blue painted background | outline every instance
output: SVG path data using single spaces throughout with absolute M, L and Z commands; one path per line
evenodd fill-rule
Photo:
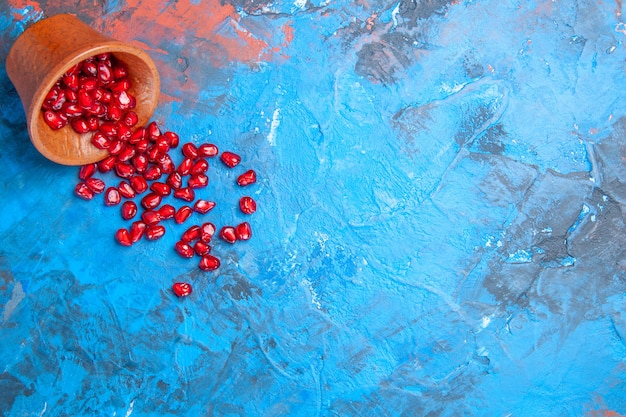
M 11 45 L 29 23 L 57 13 L 73 13 L 102 32 L 145 48 L 158 65 L 163 82 L 161 100 L 152 120 L 193 143 L 211 142 L 242 155 L 242 166 L 257 170 L 259 181 L 249 189 L 259 206 L 252 218 L 253 240 L 232 245 L 216 242 L 213 252 L 222 258 L 221 269 L 207 274 L 173 252 L 173 244 L 185 228 L 169 222 L 164 238 L 121 248 L 112 235 L 124 223 L 116 208 L 106 207 L 98 197 L 89 203 L 73 196 L 78 169 L 47 162 L 29 142 L 21 103 L 2 65 L 0 80 L 0 415 L 12 416 L 619 416 L 626 413 L 626 216 L 626 127 L 624 22 L 622 1 L 562 0 L 447 0 L 262 2 L 201 0 L 88 2 L 11 0 L 0 5 L 0 57 L 3 63 Z M 235 208 L 242 191 L 234 183 L 237 173 L 212 161 L 205 196 L 219 203 L 207 216 L 194 215 L 190 222 L 236 223 L 248 219 Z M 194 294 L 181 301 L 170 292 L 171 283 L 182 280 L 193 283 Z

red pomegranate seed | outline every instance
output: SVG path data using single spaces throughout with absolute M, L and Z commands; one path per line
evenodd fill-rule
M 109 156 L 99 162 L 98 163 L 98 170 L 103 173 L 111 171 L 114 167 L 117 159 L 115 156 Z
M 169 174 L 175 171 L 176 169 L 175 165 L 169 154 L 164 154 L 160 156 L 159 157 L 157 161 L 160 167 L 162 172 L 165 174 Z
M 218 258 L 212 255 L 208 254 L 203 256 L 202 257 L 199 263 L 199 268 L 205 271 L 213 271 L 219 268 L 220 266 L 220 262 Z
M 179 175 L 184 176 L 189 175 L 191 168 L 193 165 L 193 159 L 186 157 L 182 161 L 177 168 L 177 171 L 181 174 Z
M 170 148 L 176 148 L 179 144 L 180 138 L 179 140 L 179 135 L 175 133 L 170 131 L 166 131 L 163 135 L 167 140 Z
M 82 66 L 81 67 L 83 72 L 92 76 L 97 76 L 97 65 L 92 61 L 91 61 L 86 60 L 82 62 Z
M 101 97 L 101 94 L 95 90 L 98 88 L 99 84 L 97 79 L 94 77 L 85 76 L 87 77 L 80 77 L 79 80 L 79 86 L 78 84 L 79 90 L 83 89 L 89 92 L 94 101 L 97 97 Z
M 120 140 L 125 142 L 129 140 L 132 135 L 132 132 L 130 128 L 123 123 L 118 123 L 118 131 L 117 138 Z
M 75 131 L 80 134 L 88 133 L 90 130 L 90 128 L 88 124 L 86 119 L 82 118 L 75 118 L 77 119 L 72 119 L 70 123 L 74 131 Z
M 137 153 L 133 157 L 131 161 L 131 162 L 135 168 L 136 173 L 144 173 L 148 166 L 149 162 L 147 157 L 145 154 L 141 153 L 137 154 Z
M 147 152 L 150 143 L 148 139 L 146 138 L 147 139 L 142 139 L 135 143 L 134 142 L 135 148 L 138 153 L 143 153 Z M 130 143 L 133 143 L 133 142 L 129 140 Z M 148 157 L 146 154 L 146 158 L 148 159 Z
M 137 194 L 141 194 L 147 190 L 148 188 L 148 184 L 145 178 L 141 176 L 137 175 L 130 178 L 130 184 Z
M 136 107 L 136 98 L 128 93 L 127 91 L 122 91 L 113 95 L 114 102 L 123 110 L 132 109 Z
M 110 65 L 111 64 L 107 61 L 101 61 L 97 63 L 98 79 L 101 83 L 105 85 L 112 81 L 113 79 L 112 71 Z
M 194 225 L 190 227 L 182 234 L 181 239 L 181 241 L 187 242 L 191 242 L 200 238 L 202 229 L 199 225 Z
M 131 224 L 130 231 L 130 237 L 132 242 L 135 243 L 137 242 L 144 236 L 147 226 L 144 222 L 140 221 L 136 221 Z
M 130 160 L 134 157 L 136 152 L 135 151 L 134 147 L 130 146 L 124 146 L 117 156 L 119 161 L 125 162 Z M 136 166 L 131 162 L 136 171 Z
M 94 58 L 99 61 L 109 61 L 111 58 L 111 54 L 109 53 L 101 53 L 92 58 Z
M 176 171 L 169 174 L 169 175 L 166 180 L 166 182 L 171 188 L 175 189 L 179 189 L 182 185 L 182 177 L 180 173 Z
M 100 193 L 104 191 L 105 187 L 105 182 L 102 180 L 97 178 L 91 177 L 90 177 L 85 180 L 85 184 L 95 193 Z
M 176 210 L 173 205 L 167 204 L 162 205 L 158 210 L 159 215 L 162 220 L 165 220 L 173 218 L 176 212 Z
M 87 118 L 87 124 L 89 128 L 90 131 L 95 132 L 99 129 L 99 123 L 100 125 L 99 118 L 95 116 L 91 116 Z
M 175 198 L 181 199 L 188 202 L 192 202 L 195 198 L 195 193 L 193 189 L 189 187 L 185 187 L 183 188 L 175 189 L 173 194 Z
M 137 212 L 138 212 L 138 208 L 136 203 L 132 201 L 125 201 L 122 205 L 121 210 L 121 214 L 123 219 L 125 220 L 129 220 L 136 216 Z
M 218 155 L 219 151 L 216 145 L 212 144 L 204 143 L 206 144 L 201 144 L 198 148 L 198 154 L 199 156 L 208 157 L 214 157 Z
M 117 60 L 112 64 L 112 72 L 114 79 L 121 79 L 123 78 L 128 77 L 128 68 L 127 66 L 124 62 Z
M 94 192 L 83 182 L 77 184 L 74 191 L 76 195 L 86 200 L 92 200 L 94 196 Z
M 189 244 L 189 243 L 183 241 L 179 241 L 175 243 L 175 249 L 178 254 L 182 257 L 187 258 L 192 258 L 194 255 L 194 250 Z
M 105 203 L 107 206 L 111 206 L 119 204 L 121 201 L 121 196 L 117 188 L 113 187 L 110 187 L 106 189 L 105 196 Z
M 185 282 L 177 282 L 172 285 L 172 290 L 177 297 L 185 297 L 189 296 L 192 292 L 192 288 L 190 284 Z
M 118 140 L 112 140 L 110 143 L 108 150 L 111 155 L 117 155 L 121 152 L 124 147 L 124 143 L 122 141 Z
M 192 208 L 188 206 L 181 206 L 176 212 L 174 216 L 175 222 L 179 224 L 183 223 L 190 217 L 193 212 Z
M 158 147 L 157 147 L 153 145 L 148 148 L 147 154 L 149 161 L 154 162 L 156 162 L 160 155 L 161 155 L 159 151 Z
M 110 148 L 111 142 L 109 138 L 104 134 L 100 132 L 95 132 L 91 139 L 91 142 L 96 148 L 104 150 Z
M 133 165 L 127 162 L 123 162 L 119 161 L 115 163 L 115 171 L 118 176 L 122 178 L 126 178 L 127 179 L 133 177 L 134 173 L 135 173 L 135 169 Z
M 82 108 L 76 103 L 70 102 L 65 102 L 63 105 L 61 110 L 64 115 L 69 118 L 78 117 L 79 117 L 83 116 L 84 112 Z
M 50 110 L 44 111 L 44 120 L 49 127 L 54 130 L 57 130 L 67 125 L 68 121 L 65 115 L 59 112 L 57 112 Z
M 170 149 L 169 143 L 167 139 L 163 136 L 161 136 L 156 139 L 154 146 L 157 148 L 159 156 L 161 154 L 167 153 Z
M 208 222 L 201 224 L 201 231 L 200 240 L 205 243 L 210 243 L 216 231 L 216 229 L 215 225 L 209 222 Z
M 130 88 L 131 84 L 129 79 L 127 78 L 122 78 L 112 83 L 109 87 L 111 91 L 115 92 L 119 92 L 126 91 Z
M 186 158 L 192 159 L 192 160 L 198 157 L 198 150 L 194 143 L 186 142 L 188 143 L 183 144 L 181 150 L 183 154 Z
M 220 158 L 224 164 L 230 168 L 233 168 L 239 164 L 241 160 L 241 157 L 233 152 L 226 151 L 221 154 Z
M 149 225 L 153 225 L 158 223 L 163 219 L 161 216 L 160 211 L 150 210 L 145 210 L 141 215 L 142 220 L 145 224 Z
M 76 93 L 71 90 L 67 89 L 69 90 L 60 90 L 55 100 L 51 102 L 49 106 L 51 110 L 58 111 L 62 109 L 62 107 L 66 101 L 74 101 L 69 98 L 71 92 L 72 97 L 76 97 L 77 99 Z
M 73 71 L 70 73 L 65 73 L 62 77 L 64 85 L 68 88 L 73 90 L 77 90 L 78 88 L 78 76 L 77 72 Z
M 240 209 L 244 214 L 248 214 L 248 215 L 252 214 L 256 212 L 256 203 L 254 199 L 249 196 L 245 196 L 240 199 L 239 203 Z
M 93 98 L 86 89 L 81 88 L 78 92 L 78 105 L 83 109 L 90 109 L 94 107 L 95 101 Z
M 193 210 L 201 214 L 205 214 L 215 207 L 216 203 L 214 202 L 201 199 L 199 199 L 194 203 Z
M 95 163 L 91 163 L 93 164 L 87 164 L 80 167 L 79 174 L 79 178 L 82 180 L 89 178 L 95 173 L 97 169 L 97 164 Z
M 142 140 L 147 139 L 147 132 L 146 128 L 141 127 L 143 128 L 136 129 L 131 136 L 131 137 L 128 142 L 135 144 L 141 141 Z M 131 113 L 130 111 L 126 114 Z
M 253 170 L 249 170 L 237 177 L 237 184 L 243 187 L 252 184 L 256 182 L 256 172 Z
M 161 225 L 154 225 L 152 226 L 147 226 L 146 229 L 145 235 L 147 239 L 152 240 L 156 240 L 162 237 L 165 233 L 165 227 Z
M 108 104 L 105 108 L 105 116 L 107 120 L 114 121 L 118 121 L 122 119 L 123 115 L 123 111 L 117 106 L 113 104 Z
M 193 248 L 195 253 L 199 256 L 203 256 L 209 253 L 210 253 L 210 246 L 200 240 L 198 240 L 198 241 L 194 243 Z
M 103 117 L 106 115 L 106 107 L 102 104 L 98 102 L 94 102 L 93 106 L 91 108 L 87 109 L 87 113 L 94 116 Z
M 208 163 L 205 159 L 201 158 L 194 163 L 190 170 L 190 175 L 202 174 L 206 173 L 209 167 Z
M 236 232 L 236 238 L 239 240 L 248 240 L 251 238 L 252 234 L 251 228 L 249 223 L 247 222 L 243 222 L 237 226 L 235 230 Z
M 157 141 L 155 140 L 162 135 L 161 131 L 158 125 L 155 121 L 153 121 L 148 124 L 147 129 L 146 127 L 148 136 L 152 141 Z
M 209 179 L 208 181 L 208 176 L 204 174 L 197 174 L 191 176 L 188 181 L 188 187 L 193 189 L 197 188 L 201 188 L 207 186 Z
M 122 196 L 122 197 L 127 198 L 134 198 L 136 194 L 135 191 L 129 183 L 125 181 L 121 181 L 118 186 L 118 190 Z
M 162 200 L 162 196 L 156 193 L 149 193 L 141 199 L 141 204 L 146 210 L 150 210 L 155 208 L 159 206 L 161 204 Z
M 143 174 L 146 180 L 152 181 L 157 180 L 162 177 L 162 171 L 160 167 L 155 165 L 152 165 L 148 166 Z
M 234 227 L 230 226 L 225 226 L 221 228 L 220 233 L 220 237 L 224 240 L 229 243 L 235 243 L 237 239 L 237 235 L 236 230 Z
M 123 118 L 123 122 L 126 126 L 130 127 L 134 127 L 138 122 L 138 115 L 133 111 L 128 111 Z
M 122 228 L 117 230 L 115 236 L 119 243 L 124 246 L 131 246 L 133 242 L 132 242 L 129 231 L 124 228 Z
M 100 124 L 99 131 L 101 132 L 108 137 L 111 138 L 117 137 L 118 129 L 117 123 L 111 122 L 105 122 Z
M 157 194 L 161 195 L 162 196 L 166 196 L 170 194 L 171 192 L 171 188 L 168 184 L 160 182 L 155 182 L 151 184 L 150 189 Z

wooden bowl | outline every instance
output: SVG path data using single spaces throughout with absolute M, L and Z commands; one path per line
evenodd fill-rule
M 72 15 L 60 14 L 38 21 L 23 32 L 14 43 L 6 59 L 6 70 L 20 97 L 25 111 L 28 131 L 31 141 L 41 154 L 52 161 L 66 165 L 82 165 L 99 161 L 107 156 L 109 152 L 97 148 L 91 144 L 92 133 L 78 134 L 69 125 L 57 130 L 51 129 L 44 121 L 41 109 L 45 96 L 63 74 L 73 66 L 89 57 L 103 53 L 111 53 L 118 59 L 127 64 L 131 83 L 129 91 L 136 99 L 137 104 L 134 110 L 138 116 L 138 127 L 148 122 L 156 107 L 160 92 L 160 78 L 154 62 L 146 52 L 127 43 L 115 40 L 103 35 Z

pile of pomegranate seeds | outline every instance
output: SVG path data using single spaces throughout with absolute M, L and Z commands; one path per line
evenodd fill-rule
M 87 59 L 68 70 L 49 92 L 42 107 L 43 118 L 52 129 L 59 129 L 68 125 L 80 134 L 92 132 L 92 143 L 97 147 L 108 151 L 108 156 L 99 162 L 82 166 L 79 171 L 79 181 L 74 191 L 77 196 L 89 201 L 102 192 L 105 206 L 120 206 L 121 217 L 130 223 L 128 227 L 116 230 L 115 237 L 121 246 L 131 246 L 142 239 L 157 240 L 167 232 L 162 222 L 171 220 L 178 224 L 184 224 L 194 212 L 203 215 L 209 212 L 216 206 L 215 202 L 196 197 L 196 191 L 208 185 L 209 159 L 220 155 L 220 160 L 229 168 L 234 169 L 241 163 L 241 156 L 229 151 L 220 153 L 216 145 L 208 143 L 197 145 L 188 141 L 181 146 L 182 160 L 177 166 L 170 152 L 179 146 L 179 136 L 173 132 L 162 132 L 156 121 L 137 128 L 137 115 L 132 111 L 137 100 L 128 92 L 130 85 L 127 66 L 110 54 L 102 54 Z M 209 221 L 188 226 L 174 246 L 174 251 L 184 258 L 199 257 L 198 266 L 202 271 L 214 271 L 220 267 L 220 259 L 211 253 L 211 242 L 218 228 Z M 250 223 L 243 222 L 235 226 L 227 225 L 220 228 L 218 235 L 222 240 L 231 244 L 250 239 L 252 235 Z M 239 210 L 249 216 L 256 212 L 256 202 L 251 196 L 242 196 L 239 201 Z M 236 182 L 241 188 L 256 183 L 256 171 L 247 170 L 238 176 Z M 178 282 L 172 286 L 173 293 L 181 298 L 191 294 L 192 290 L 190 283 Z M 109 172 L 120 180 L 116 185 L 107 185 L 103 179 L 94 176 Z M 166 199 L 176 201 L 176 205 L 165 203 Z

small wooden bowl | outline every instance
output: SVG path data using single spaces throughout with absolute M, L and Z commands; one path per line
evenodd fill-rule
M 98 32 L 72 15 L 60 14 L 39 21 L 24 31 L 15 42 L 6 58 L 6 70 L 20 97 L 25 111 L 28 131 L 31 141 L 41 154 L 55 162 L 66 165 L 82 165 L 99 161 L 107 156 L 109 152 L 97 148 L 91 144 L 92 133 L 78 134 L 69 125 L 57 130 L 52 130 L 44 121 L 41 109 L 45 96 L 63 74 L 73 66 L 89 57 L 103 53 L 110 53 L 120 60 L 127 64 L 131 83 L 129 91 L 136 99 L 137 104 L 134 110 L 138 116 L 138 126 L 147 123 L 156 108 L 160 92 L 160 80 L 158 71 L 153 61 L 145 51 L 126 43 L 112 39 Z

